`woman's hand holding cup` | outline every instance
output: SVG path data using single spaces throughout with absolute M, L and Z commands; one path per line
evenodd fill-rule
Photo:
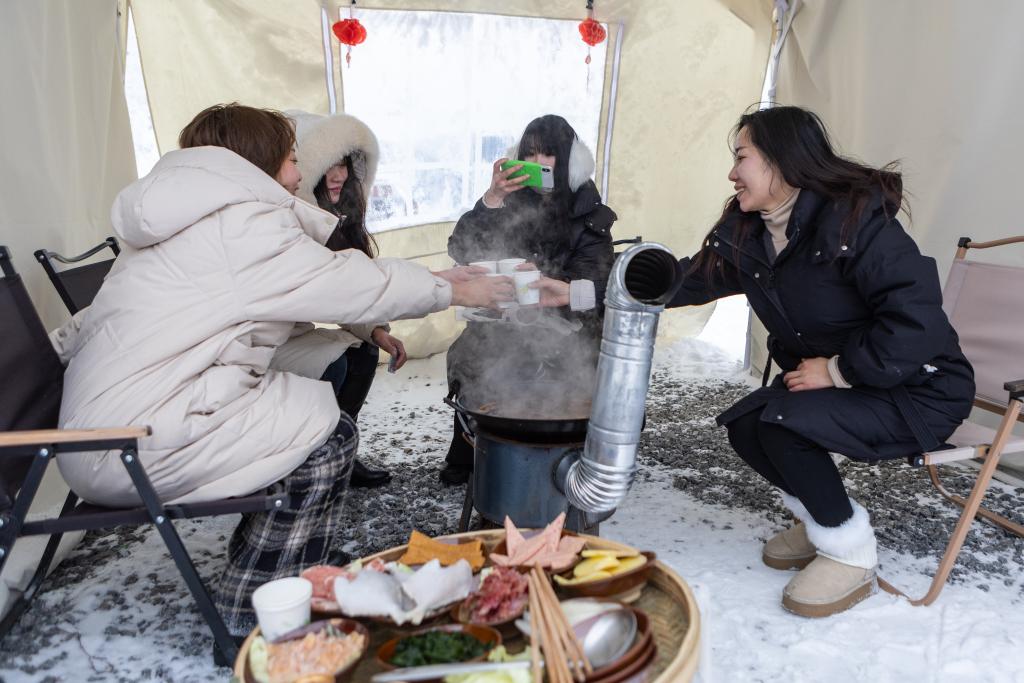
M 507 169 L 502 170 L 501 165 L 510 159 L 506 157 L 496 161 L 493 166 L 491 185 L 484 194 L 483 199 L 485 205 L 491 208 L 497 208 L 503 205 L 505 198 L 510 194 L 523 188 L 523 183 L 530 177 L 525 174 L 510 179 L 511 176 L 519 172 L 522 168 L 522 164 L 517 164 Z
M 570 302 L 570 283 L 543 276 L 537 280 L 526 285 L 531 289 L 540 290 L 540 307 L 559 307 L 568 306 Z
M 477 277 L 471 280 L 452 282 L 452 297 L 451 304 L 472 307 L 498 308 L 500 303 L 514 301 L 514 288 L 512 278 L 500 275 L 493 275 L 489 277 Z
M 440 271 L 432 271 L 432 274 L 445 280 L 454 285 L 459 282 L 467 282 L 478 278 L 490 272 L 486 267 L 469 265 L 471 266 L 459 266 Z

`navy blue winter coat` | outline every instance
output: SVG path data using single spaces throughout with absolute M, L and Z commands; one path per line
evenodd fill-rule
M 787 226 L 788 244 L 772 263 L 768 256 L 768 233 L 761 220 L 741 244 L 735 244 L 735 219 L 727 219 L 713 232 L 708 246 L 724 258 L 724 276 L 707 283 L 700 272 L 688 273 L 669 307 L 706 303 L 723 296 L 743 293 L 769 332 L 769 353 L 782 371 L 794 370 L 803 358 L 839 356 L 838 367 L 852 389 L 833 388 L 795 392 L 787 391 L 780 373 L 771 385 L 751 393 L 717 418 L 724 425 L 752 411 L 761 410 L 760 419 L 786 427 L 832 451 L 866 461 L 907 456 L 932 448 L 949 436 L 970 411 L 974 394 L 973 370 L 960 349 L 957 336 L 942 309 L 941 291 L 935 261 L 922 255 L 911 238 L 884 207 L 880 193 L 863 209 L 859 224 L 842 239 L 842 224 L 849 208 L 804 189 L 796 201 Z M 680 261 L 681 272 L 689 272 L 690 258 Z

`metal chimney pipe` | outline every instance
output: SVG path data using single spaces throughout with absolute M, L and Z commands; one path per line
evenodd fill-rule
M 610 275 L 606 292 L 604 326 L 591 413 L 583 455 L 569 467 L 564 489 L 570 505 L 586 512 L 596 513 L 614 510 L 626 497 L 636 473 L 636 450 L 642 428 L 658 319 L 675 290 L 677 263 L 671 251 L 660 243 L 646 242 L 631 246 L 617 258 Z

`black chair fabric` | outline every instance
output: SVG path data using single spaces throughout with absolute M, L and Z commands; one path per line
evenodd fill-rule
M 56 276 L 60 281 L 74 306 L 74 310 L 68 309 L 73 315 L 92 303 L 113 263 L 113 259 L 102 261 L 57 272 Z
M 13 273 L 0 281 L 0 358 L 0 432 L 19 430 L 49 429 L 57 427 L 62 391 L 63 367 L 30 300 L 19 275 Z M 32 455 L 0 458 L 0 510 L 9 509 L 15 493 L 23 481 Z

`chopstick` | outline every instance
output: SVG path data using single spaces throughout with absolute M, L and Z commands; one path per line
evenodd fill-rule
M 550 583 L 547 577 L 537 564 L 530 572 L 530 588 L 531 594 L 536 590 L 541 619 L 541 632 L 546 634 L 551 644 L 545 651 L 549 677 L 553 683 L 569 682 L 572 677 L 578 682 L 584 681 L 587 675 L 593 673 L 593 668 L 586 656 L 578 640 L 572 627 L 568 622 Z M 549 649 L 562 665 L 557 667 L 552 667 L 548 658 Z M 573 664 L 571 676 L 569 670 L 569 662 Z
M 534 683 L 542 683 L 540 661 L 538 645 L 539 637 L 538 629 L 539 621 L 539 602 L 532 582 L 528 582 L 528 599 L 530 614 L 530 644 L 532 668 L 532 677 Z
M 549 683 L 571 683 L 571 677 L 564 652 L 560 649 L 561 642 L 556 634 L 542 588 L 542 582 L 547 579 L 539 579 L 532 570 L 528 576 L 529 590 L 532 599 L 531 610 L 536 610 L 537 620 L 537 632 L 543 649 L 545 666 Z

